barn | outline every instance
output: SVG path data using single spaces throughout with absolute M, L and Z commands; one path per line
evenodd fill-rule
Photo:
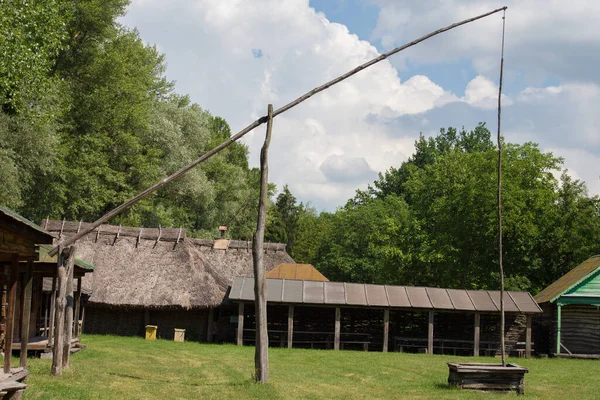
M 543 310 L 539 335 L 540 341 L 545 342 L 545 349 L 548 353 L 559 356 L 600 358 L 600 254 L 589 258 L 540 292 L 535 298 Z

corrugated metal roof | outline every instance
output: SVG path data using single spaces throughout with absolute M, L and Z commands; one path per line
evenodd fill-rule
M 51 243 L 52 239 L 57 237 L 53 233 L 49 232 L 26 218 L 18 214 L 13 211 L 2 206 L 0 206 L 0 213 L 1 213 L 10 218 L 26 225 L 30 228 L 48 237 L 49 243 Z
M 469 311 L 494 312 L 500 311 L 499 300 L 501 294 L 497 291 L 484 291 L 415 287 L 334 282 L 322 282 L 281 279 L 267 279 L 267 294 L 269 302 L 278 303 L 344 305 L 362 307 L 379 307 Z M 538 313 L 542 311 L 530 294 L 526 292 L 505 292 L 505 312 Z M 231 300 L 246 301 L 254 301 L 254 281 L 252 277 L 238 277 L 234 281 L 229 296 Z
M 535 296 L 535 300 L 540 304 L 553 301 L 573 287 L 600 268 L 600 255 L 596 255 L 591 257 L 567 273 L 547 287 Z
M 282 263 L 270 271 L 266 275 L 266 279 L 283 279 L 298 280 L 321 281 L 327 281 L 329 280 L 311 265 L 308 264 Z

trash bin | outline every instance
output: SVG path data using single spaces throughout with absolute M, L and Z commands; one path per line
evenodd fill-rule
M 157 327 L 158 326 L 152 325 L 146 325 L 146 330 L 145 339 L 148 340 L 154 340 L 156 339 Z
M 174 331 L 174 341 L 177 342 L 184 342 L 185 336 L 185 329 L 179 329 L 175 328 Z

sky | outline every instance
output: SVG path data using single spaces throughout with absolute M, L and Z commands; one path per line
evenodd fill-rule
M 176 92 L 190 95 L 193 102 L 228 121 L 234 134 L 264 114 L 270 102 L 276 109 L 320 85 L 389 50 L 445 26 L 507 5 L 503 90 L 502 133 L 510 143 L 534 142 L 543 150 L 564 158 L 564 166 L 572 177 L 586 181 L 590 194 L 600 194 L 600 28 L 600 2 L 573 0 L 568 2 L 553 0 L 506 1 L 482 0 L 433 0 L 429 1 L 369 0 L 133 0 L 121 23 L 138 30 L 143 41 L 155 45 L 166 56 L 167 78 L 176 82 Z M 399 53 L 317 95 L 275 119 L 269 157 L 269 180 L 281 187 L 286 183 L 298 200 L 312 205 L 319 211 L 333 211 L 377 178 L 377 173 L 402 164 L 414 151 L 414 143 L 420 133 L 434 137 L 442 127 L 472 128 L 484 121 L 494 135 L 497 128 L 497 101 L 501 43 L 502 16 L 501 12 L 435 37 Z M 250 148 L 250 166 L 257 166 L 265 132 L 264 124 L 242 139 Z

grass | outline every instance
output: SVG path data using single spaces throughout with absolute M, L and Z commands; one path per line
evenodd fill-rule
M 270 348 L 270 379 L 267 385 L 255 384 L 252 379 L 254 348 L 186 342 L 178 343 L 164 340 L 148 341 L 138 338 L 85 335 L 82 341 L 90 347 L 72 357 L 72 367 L 60 377 L 50 376 L 51 359 L 30 359 L 28 363 L 31 373 L 24 399 L 221 399 L 225 398 L 248 399 L 395 399 L 472 399 L 517 396 L 513 394 L 464 391 L 447 387 L 447 361 L 468 361 L 491 362 L 491 358 L 478 358 L 419 354 L 289 349 Z M 600 391 L 600 361 L 560 359 L 511 359 L 530 370 L 525 379 L 526 398 L 553 399 L 575 398 L 579 400 L 598 398 Z

